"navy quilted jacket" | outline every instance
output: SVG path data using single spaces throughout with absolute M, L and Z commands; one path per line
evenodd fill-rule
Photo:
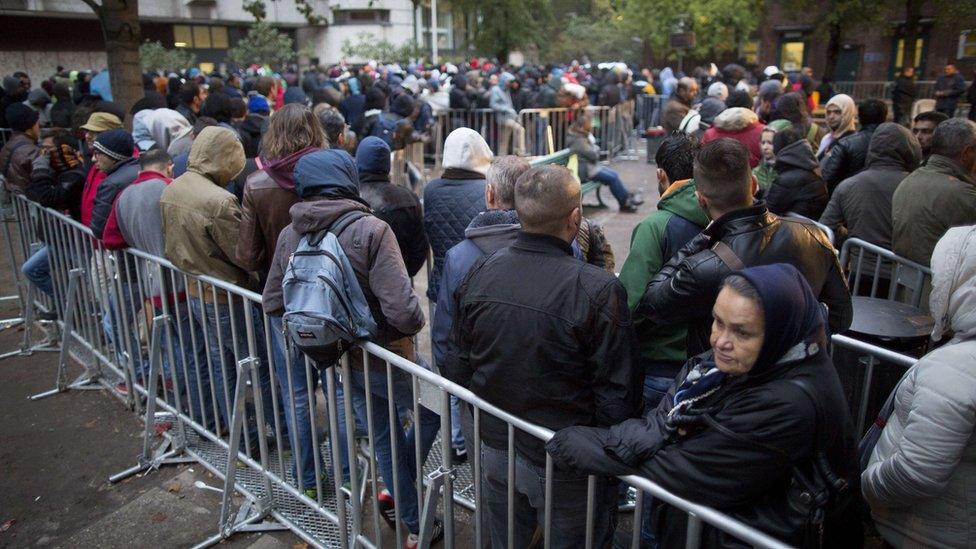
M 465 231 L 472 219 L 487 208 L 484 200 L 485 186 L 485 179 L 473 172 L 464 172 L 464 176 L 473 179 L 437 179 L 428 184 L 424 191 L 424 225 L 433 254 L 433 263 L 428 282 L 427 297 L 432 300 L 436 299 L 440 278 L 445 256 L 448 250 L 463 240 Z

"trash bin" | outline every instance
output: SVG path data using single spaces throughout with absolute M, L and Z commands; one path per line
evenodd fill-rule
M 645 133 L 647 152 L 646 161 L 649 163 L 653 163 L 658 149 L 665 138 L 664 128 L 658 127 L 648 128 Z

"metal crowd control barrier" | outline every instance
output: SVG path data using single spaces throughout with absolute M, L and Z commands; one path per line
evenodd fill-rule
M 903 301 L 917 308 L 927 309 L 926 300 L 932 274 L 931 269 L 902 257 L 887 249 L 857 238 L 849 238 L 843 244 L 840 255 L 840 262 L 849 274 L 849 284 L 852 295 L 866 295 L 870 297 L 881 297 L 885 299 Z
M 20 231 L 24 246 L 42 238 L 49 248 L 56 290 L 55 306 L 63 319 L 63 341 L 57 388 L 40 396 L 51 396 L 72 387 L 64 381 L 69 359 L 85 369 L 84 386 L 96 384 L 123 398 L 144 420 L 143 444 L 134 466 L 111 477 L 112 482 L 171 463 L 195 461 L 224 481 L 218 532 L 199 546 L 211 545 L 238 532 L 289 529 L 313 547 L 402 546 L 408 531 L 419 536 L 420 547 L 427 547 L 441 523 L 446 547 L 483 545 L 487 535 L 482 505 L 481 454 L 475 451 L 471 464 L 452 464 L 450 397 L 454 395 L 471 407 L 471 444 L 479 449 L 484 415 L 508 424 L 508 481 L 510 503 L 514 481 L 514 438 L 517 430 L 547 441 L 552 432 L 513 416 L 412 360 L 413 350 L 406 340 L 383 347 L 369 342 L 348 352 L 338 365 L 319 370 L 292 347 L 281 320 L 262 313 L 260 294 L 207 276 L 192 276 L 177 269 L 167 260 L 136 250 L 104 250 L 91 236 L 90 231 L 70 218 L 17 197 L 22 227 L 37 219 L 40 229 Z M 629 476 L 623 481 L 688 514 L 688 547 L 699 545 L 705 523 L 756 547 L 783 548 L 782 543 L 715 510 L 682 499 L 645 479 Z M 550 546 L 553 503 L 559 496 L 552 483 L 553 460 L 546 458 L 544 546 Z M 590 476 L 586 509 L 587 547 L 594 546 L 596 479 Z M 455 539 L 464 514 L 473 525 L 473 539 Z M 379 518 L 392 515 L 396 537 L 382 531 Z M 506 539 L 512 540 L 514 510 L 509 504 Z M 385 485 L 396 504 L 391 511 L 380 489 Z M 235 490 L 246 498 L 239 510 L 232 507 Z M 638 495 L 633 516 L 640 516 L 643 495 Z M 637 548 L 640 528 L 635 526 L 631 544 Z
M 635 97 L 635 115 L 637 122 L 637 129 L 640 135 L 644 135 L 647 129 L 660 126 L 664 107 L 668 99 L 667 96 L 659 95 L 646 95 L 642 94 Z

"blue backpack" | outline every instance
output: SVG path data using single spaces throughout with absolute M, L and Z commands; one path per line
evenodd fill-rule
M 377 327 L 351 264 L 336 237 L 355 221 L 370 214 L 363 211 L 352 211 L 341 216 L 327 229 L 303 235 L 296 250 L 290 257 L 282 282 L 284 309 L 283 321 L 286 333 L 294 344 L 322 369 L 334 365 L 349 348 L 375 334 Z

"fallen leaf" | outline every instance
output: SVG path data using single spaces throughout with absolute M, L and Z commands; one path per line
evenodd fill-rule
M 182 486 L 180 483 L 174 482 L 164 486 L 167 491 L 173 493 L 179 493 L 181 490 Z
M 6 531 L 12 527 L 18 521 L 15 519 L 9 519 L 5 521 L 0 526 L 0 532 Z

